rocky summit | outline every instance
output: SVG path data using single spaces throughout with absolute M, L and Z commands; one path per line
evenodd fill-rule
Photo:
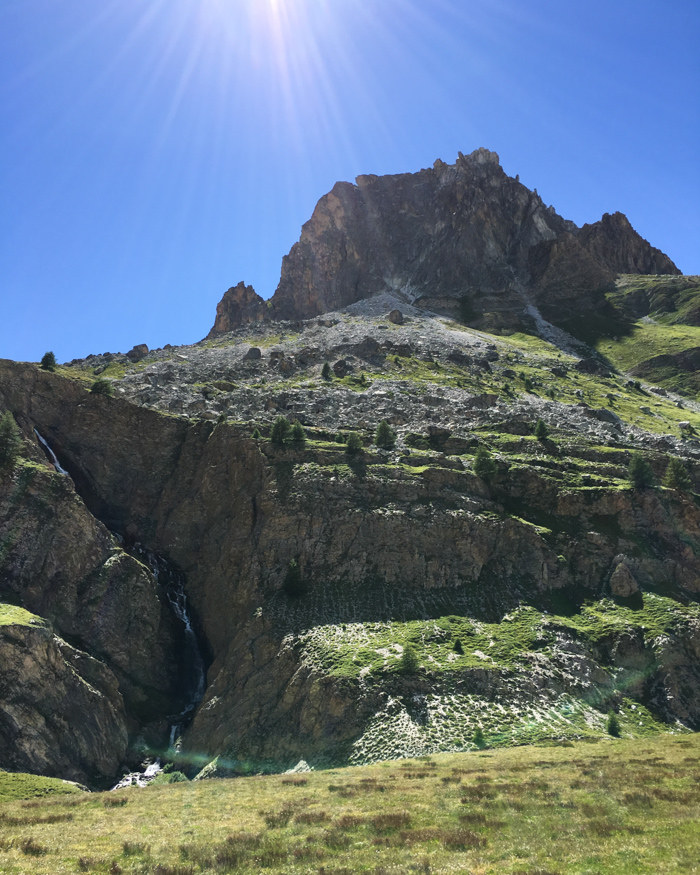
M 0 767 L 108 786 L 131 772 L 139 784 L 156 758 L 173 762 L 192 779 L 368 762 L 445 750 L 599 737 L 608 733 L 613 710 L 619 732 L 630 737 L 700 729 L 700 407 L 697 402 L 700 278 L 682 276 L 669 258 L 640 237 L 620 212 L 578 229 L 502 169 L 495 153 L 483 149 L 417 173 L 340 182 L 322 199 L 283 264 L 279 288 L 268 302 L 243 283 L 225 293 L 209 337 L 190 346 L 100 354 L 55 367 L 0 361 L 0 654 Z

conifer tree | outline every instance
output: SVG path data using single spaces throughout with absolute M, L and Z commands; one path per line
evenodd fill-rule
M 631 484 L 637 489 L 641 489 L 652 485 L 654 479 L 653 472 L 648 462 L 639 453 L 633 453 L 628 466 L 628 478 Z
M 47 351 L 44 355 L 41 360 L 40 367 L 44 370 L 53 372 L 56 368 L 57 364 L 55 354 L 51 351 Z
M 547 426 L 542 419 L 538 419 L 536 424 L 534 433 L 536 438 L 541 441 L 547 438 L 549 434 L 549 431 Z
M 270 434 L 270 439 L 272 443 L 281 446 L 289 439 L 291 431 L 291 425 L 285 416 L 279 415 L 274 422 Z
M 362 440 L 356 432 L 351 432 L 348 436 L 346 446 L 346 452 L 352 455 L 361 452 L 363 448 Z
M 670 457 L 668 463 L 663 482 L 665 487 L 682 491 L 691 491 L 692 487 L 692 482 L 681 460 L 677 457 Z
M 295 421 L 291 429 L 291 440 L 295 443 L 302 445 L 305 444 L 306 438 L 306 434 L 304 429 L 300 422 Z
M 390 449 L 394 447 L 396 442 L 396 435 L 386 420 L 382 420 L 377 427 L 375 438 L 375 443 L 377 447 L 384 449 Z
M 495 476 L 497 469 L 496 464 L 488 450 L 484 447 L 479 447 L 474 458 L 473 468 L 475 475 L 486 482 L 490 481 Z

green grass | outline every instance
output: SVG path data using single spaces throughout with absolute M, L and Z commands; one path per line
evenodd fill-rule
M 630 334 L 617 340 L 602 338 L 596 345 L 597 350 L 622 371 L 628 371 L 640 363 L 658 355 L 678 353 L 690 348 L 700 346 L 700 326 L 654 324 L 638 322 L 633 327 Z
M 11 773 L 0 770 L 0 805 L 16 800 L 28 800 L 36 798 L 51 797 L 80 793 L 81 791 L 75 784 L 58 779 L 23 773 Z M 0 808 L 0 832 L 5 826 L 3 820 L 4 808 Z M 0 870 L 2 870 L 2 859 L 0 855 Z
M 46 625 L 46 621 L 21 607 L 9 604 L 0 603 L 0 626 L 7 625 L 20 625 L 27 626 Z
M 202 872 L 325 875 L 462 872 L 483 875 L 654 875 L 670 872 L 700 873 L 700 786 L 700 735 L 637 740 L 611 739 L 597 743 L 450 754 L 330 771 L 174 784 L 109 794 L 89 794 L 24 803 L 17 801 L 0 806 L 0 869 L 9 875 L 83 872 L 152 875 L 197 875 Z

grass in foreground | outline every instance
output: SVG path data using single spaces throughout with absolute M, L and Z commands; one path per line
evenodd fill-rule
M 0 870 L 9 873 L 91 872 L 190 875 L 197 873 L 316 873 L 322 875 L 358 873 L 505 873 L 523 875 L 700 872 L 700 735 L 639 741 L 613 740 L 597 743 L 443 755 L 304 775 L 283 775 L 169 785 L 142 789 L 0 805 Z

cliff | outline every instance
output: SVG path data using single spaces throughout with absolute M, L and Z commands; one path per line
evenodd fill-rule
M 265 319 L 301 320 L 337 310 L 383 292 L 397 293 L 407 301 L 428 310 L 451 314 L 467 313 L 469 323 L 478 324 L 484 313 L 498 313 L 500 324 L 516 326 L 529 302 L 548 311 L 565 300 L 568 309 L 595 305 L 618 274 L 680 274 L 670 259 L 638 235 L 621 213 L 607 214 L 598 222 L 579 229 L 543 203 L 539 196 L 503 171 L 496 153 L 480 149 L 450 165 L 438 160 L 429 170 L 390 176 L 359 176 L 355 185 L 341 181 L 319 201 L 310 220 L 303 226 L 300 240 L 283 259 L 279 286 L 267 305 L 247 286 L 230 289 L 217 307 L 217 317 L 210 338 L 244 324 Z

